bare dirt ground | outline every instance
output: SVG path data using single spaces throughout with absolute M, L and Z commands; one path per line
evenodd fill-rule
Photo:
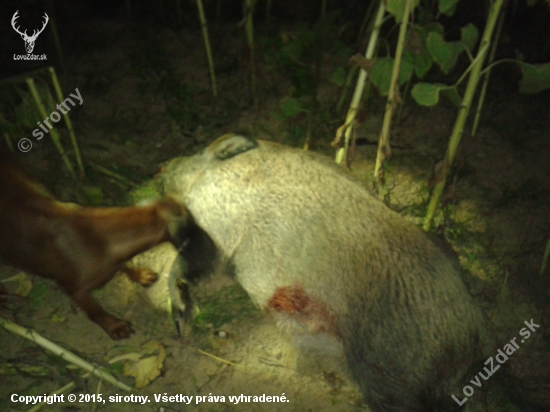
M 367 411 L 353 383 L 343 374 L 303 367 L 285 336 L 249 301 L 244 291 L 229 278 L 214 275 L 191 289 L 198 312 L 195 328 L 179 338 L 166 312 L 152 304 L 147 293 L 120 276 L 94 295 L 108 311 L 133 323 L 136 334 L 123 342 L 114 342 L 82 313 L 52 282 L 31 276 L 33 288 L 26 297 L 8 296 L 0 308 L 1 315 L 40 334 L 90 362 L 110 368 L 120 380 L 133 387 L 135 379 L 123 375 L 123 362 L 108 364 L 109 359 L 124 354 L 129 358 L 150 358 L 152 364 L 137 366 L 145 371 L 158 370 L 158 376 L 135 394 L 149 397 L 146 404 L 110 401 L 109 396 L 130 394 L 78 371 L 28 340 L 0 329 L 0 411 L 30 410 L 31 405 L 10 402 L 10 395 L 47 395 L 73 381 L 76 385 L 65 394 L 102 394 L 106 402 L 59 403 L 42 407 L 48 411 Z M 116 171 L 135 183 L 145 184 L 163 160 L 193 153 L 224 133 L 235 131 L 294 145 L 293 130 L 304 125 L 305 118 L 283 119 L 273 115 L 291 86 L 288 77 L 265 64 L 259 66 L 260 112 L 255 112 L 247 85 L 249 70 L 242 57 L 245 41 L 233 25 L 212 29 L 216 58 L 225 69 L 218 74 L 219 97 L 212 98 L 199 28 L 140 32 L 114 21 L 97 20 L 81 28 L 83 37 L 95 38 L 95 46 L 67 58 L 66 95 L 78 87 L 85 102 L 70 114 L 85 159 Z M 496 325 L 505 325 L 512 338 L 524 321 L 542 316 L 538 305 L 548 297 L 548 271 L 543 278 L 538 272 L 550 226 L 550 107 L 542 96 L 499 95 L 494 89 L 477 136 L 464 138 L 458 160 L 458 175 L 448 190 L 443 211 L 437 217 L 437 224 L 445 223 L 445 235 L 459 255 L 469 287 Z M 386 203 L 420 223 L 429 193 L 429 181 L 435 162 L 442 158 L 456 112 L 453 107 L 420 108 L 408 101 L 392 132 L 393 156 L 386 169 Z M 30 170 L 62 200 L 90 203 L 89 198 L 68 178 L 50 141 L 45 137 L 24 160 Z M 131 204 L 131 187 L 88 168 L 87 186 L 101 188 L 101 203 L 111 205 Z M 358 130 L 359 138 L 376 143 L 383 113 L 383 103 L 375 100 Z M 351 170 L 370 184 L 377 146 L 368 144 L 358 147 Z M 313 149 L 334 156 L 329 144 L 339 123 L 319 119 L 315 124 Z M 338 88 L 327 80 L 320 84 L 319 97 L 321 107 L 333 106 L 341 94 Z M 287 402 L 229 402 L 229 396 L 285 396 Z M 179 400 L 155 400 L 154 395 L 194 396 L 189 406 Z M 0 279 L 17 274 L 17 269 L 1 265 Z M 159 343 L 151 353 L 143 354 L 144 345 L 152 341 Z M 167 260 L 161 252 L 156 258 L 161 271 Z M 327 55 L 324 68 L 329 74 L 332 62 Z M 13 292 L 16 284 L 9 282 L 5 286 Z M 343 119 L 333 113 L 332 120 Z

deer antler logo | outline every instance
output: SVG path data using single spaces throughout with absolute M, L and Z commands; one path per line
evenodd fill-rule
M 18 10 L 13 15 L 11 23 L 14 30 L 19 34 L 20 34 L 25 43 L 25 47 L 27 52 L 27 54 L 31 54 L 34 48 L 36 40 L 39 34 L 43 31 L 47 24 L 49 20 L 48 14 L 44 13 L 45 20 L 41 29 L 39 30 L 34 30 L 32 36 L 28 36 L 26 33 L 26 29 L 24 32 L 20 32 L 19 27 L 16 27 L 16 21 L 18 17 Z

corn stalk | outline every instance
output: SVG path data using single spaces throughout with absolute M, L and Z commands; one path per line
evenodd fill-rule
M 407 0 L 405 4 L 405 8 L 400 28 L 398 40 L 388 96 L 382 130 L 379 138 L 377 156 L 374 174 L 375 178 L 379 178 L 379 173 L 385 158 L 391 154 L 391 150 L 389 144 L 389 136 L 390 128 L 395 106 L 397 103 L 399 90 L 398 80 L 402 56 L 404 48 L 409 19 L 412 9 L 412 0 Z
M 61 144 L 60 136 L 55 127 L 50 128 L 50 135 L 55 146 L 58 151 L 62 157 L 65 166 L 73 178 L 76 178 L 75 173 L 73 168 Z M 27 85 L 36 105 L 37 108 L 40 114 L 44 119 L 48 118 L 48 115 L 37 90 L 33 78 L 29 76 L 26 80 Z
M 213 95 L 215 98 L 217 95 L 217 87 L 214 66 L 209 38 L 207 22 L 205 16 L 203 7 L 202 0 L 196 0 L 201 26 L 207 59 L 208 63 L 212 89 Z
M 347 158 L 347 153 L 349 149 L 351 135 L 354 125 L 354 121 L 356 117 L 368 74 L 365 70 L 361 69 L 350 105 L 346 117 L 345 123 L 337 130 L 337 135 L 344 133 L 345 139 L 344 147 L 338 149 L 336 156 L 336 163 L 341 164 L 342 161 Z M 365 56 L 369 61 L 373 57 L 380 30 L 382 24 L 385 11 L 385 0 L 380 0 L 378 11 L 375 17 L 375 21 Z
M 487 21 L 479 48 L 478 53 L 471 66 L 471 71 L 465 93 L 461 103 L 456 121 L 449 142 L 441 170 L 441 174 L 432 194 L 423 226 L 426 231 L 430 230 L 441 196 L 445 187 L 447 176 L 456 154 L 457 149 L 464 131 L 464 127 L 480 77 L 481 70 L 488 52 L 495 26 L 501 11 L 504 0 L 495 0 L 491 4 Z

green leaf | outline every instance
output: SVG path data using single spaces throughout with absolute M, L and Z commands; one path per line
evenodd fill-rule
M 431 23 L 430 23 L 423 27 L 417 26 L 416 25 L 416 30 L 420 32 L 423 36 L 424 33 L 426 35 L 432 32 L 434 32 L 438 33 L 442 35 L 444 34 L 444 28 L 442 24 L 435 22 Z
M 39 306 L 42 302 L 45 297 L 49 295 L 50 289 L 49 285 L 44 284 L 40 284 L 33 287 L 28 296 L 29 300 L 31 301 L 34 306 Z
M 429 52 L 434 60 L 441 68 L 444 73 L 448 74 L 455 65 L 458 57 L 462 49 L 460 42 L 446 42 L 441 34 L 433 31 L 428 34 L 426 43 Z
M 378 59 L 371 72 L 371 80 L 376 87 L 378 88 L 380 95 L 384 96 L 388 95 L 391 78 L 391 74 L 393 66 L 394 61 L 392 57 L 386 56 L 385 58 Z
M 346 71 L 343 67 L 339 66 L 332 72 L 331 77 L 331 81 L 340 87 L 344 86 L 347 76 Z
M 439 0 L 439 11 L 443 14 L 444 14 L 448 16 L 452 16 L 456 10 L 457 4 L 459 0 Z
M 459 94 L 456 87 L 454 86 L 453 86 L 446 89 L 442 89 L 441 92 L 441 96 L 445 97 L 446 99 L 450 101 L 453 106 L 459 108 L 462 102 L 462 98 Z
M 467 49 L 468 49 L 471 53 L 477 43 L 479 36 L 477 28 L 471 23 L 461 28 L 461 38 Z
M 439 100 L 439 92 L 449 87 L 445 84 L 437 83 L 418 83 L 414 85 L 411 94 L 418 104 L 425 106 L 433 106 L 437 104 Z
M 94 206 L 98 206 L 102 205 L 104 200 L 102 191 L 100 187 L 83 185 L 79 189 L 79 195 L 81 195 L 83 199 L 83 203 L 87 205 Z
M 404 12 L 406 3 L 409 0 L 387 0 L 387 5 L 386 7 L 387 11 L 393 15 L 397 23 L 400 23 L 403 19 Z M 418 5 L 420 0 L 410 0 L 413 1 L 412 8 L 415 9 Z
M 400 70 L 398 78 L 399 85 L 403 85 L 412 77 L 415 67 L 414 60 L 412 57 L 411 53 L 404 53 L 402 57 Z
M 297 115 L 302 112 L 307 112 L 307 111 L 296 98 L 286 98 L 280 102 L 280 108 L 283 113 L 286 117 L 293 117 Z
M 433 64 L 433 60 L 426 47 L 426 39 L 429 32 L 424 28 L 420 26 L 415 26 L 409 35 L 410 41 L 408 51 L 404 53 L 404 59 L 411 61 L 414 67 L 415 74 L 420 78 L 421 78 L 429 71 Z M 431 28 L 437 31 L 439 26 L 435 25 Z
M 520 67 L 523 75 L 519 85 L 519 89 L 520 93 L 529 94 L 534 94 L 550 88 L 550 63 L 540 64 L 535 65 L 524 63 L 520 63 Z
M 371 80 L 376 87 L 378 88 L 380 95 L 384 96 L 388 95 L 394 63 L 394 58 L 387 56 L 381 59 L 378 59 L 371 72 Z M 398 80 L 399 85 L 403 85 L 405 83 L 411 78 L 414 71 L 414 65 L 410 57 L 411 53 L 406 53 L 401 61 L 401 65 Z
M 409 51 L 404 53 L 403 58 L 405 60 L 412 63 L 414 71 L 417 77 L 421 78 L 429 71 L 433 64 L 433 60 L 430 54 L 423 44 L 420 51 L 420 54 L 409 52 Z

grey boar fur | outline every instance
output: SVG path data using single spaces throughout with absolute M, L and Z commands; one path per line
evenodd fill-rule
M 185 203 L 199 224 L 213 240 L 220 254 L 219 265 L 232 267 L 237 280 L 257 305 L 275 318 L 279 326 L 292 336 L 304 335 L 328 345 L 327 353 L 343 347 L 348 367 L 372 410 L 409 412 L 459 410 L 450 393 L 462 399 L 462 387 L 468 383 L 468 373 L 475 363 L 484 359 L 483 350 L 488 339 L 484 316 L 469 294 L 461 279 L 457 265 L 419 229 L 370 195 L 362 184 L 330 159 L 317 154 L 265 141 L 257 141 L 240 135 L 224 135 L 196 156 L 175 159 L 164 165 L 159 181 L 161 191 Z

